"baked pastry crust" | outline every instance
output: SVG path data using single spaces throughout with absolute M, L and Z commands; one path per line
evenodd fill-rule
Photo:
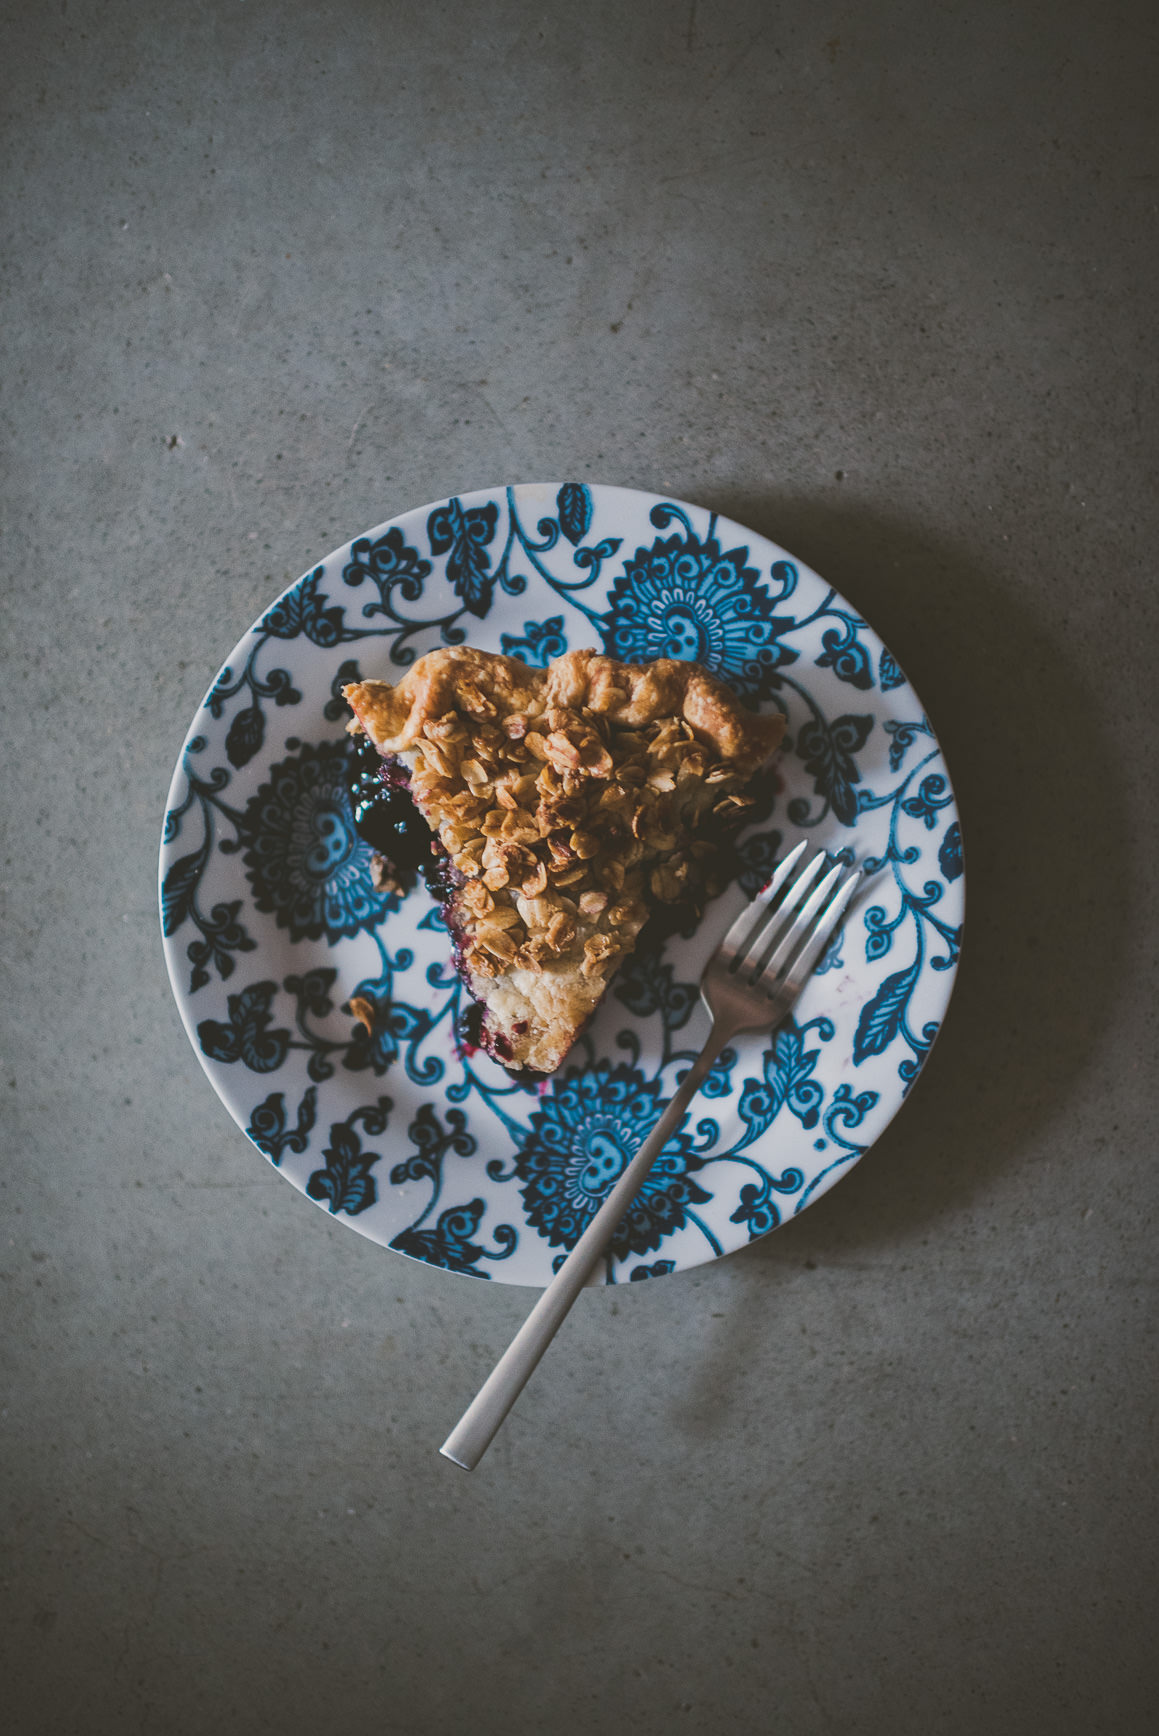
M 413 800 L 437 837 L 453 871 L 448 913 L 467 986 L 485 1008 L 487 1046 L 510 1068 L 551 1072 L 558 1066 L 657 903 L 688 905 L 718 891 L 719 838 L 737 830 L 749 805 L 743 787 L 778 748 L 786 719 L 749 712 L 726 686 L 696 664 L 669 660 L 630 666 L 593 651 L 571 651 L 541 670 L 505 656 L 462 646 L 436 649 L 418 660 L 396 686 L 370 679 L 342 689 L 356 721 L 382 756 L 407 768 Z

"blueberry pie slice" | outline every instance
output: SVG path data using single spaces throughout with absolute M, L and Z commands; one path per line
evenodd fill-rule
M 723 847 L 739 828 L 750 804 L 744 787 L 777 749 L 786 723 L 782 716 L 750 713 L 727 687 L 696 664 L 667 660 L 633 667 L 589 650 L 569 652 L 541 670 L 504 656 L 463 646 L 434 650 L 418 660 L 396 686 L 370 679 L 343 688 L 354 717 L 349 729 L 382 756 L 378 775 L 388 796 L 406 793 L 431 831 L 424 865 L 430 887 L 442 900 L 460 974 L 483 1011 L 479 1040 L 504 1066 L 547 1073 L 557 1068 L 648 920 L 659 908 L 698 909 L 722 887 Z

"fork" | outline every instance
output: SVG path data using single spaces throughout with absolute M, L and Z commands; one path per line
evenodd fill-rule
M 839 861 L 825 871 L 828 857 L 822 848 L 796 873 L 807 846 L 803 840 L 781 862 L 767 886 L 736 919 L 708 962 L 700 984 L 701 997 L 713 1021 L 709 1037 L 656 1124 L 554 1276 L 512 1342 L 439 1451 L 467 1471 L 477 1465 L 611 1241 L 618 1226 L 721 1051 L 738 1033 L 772 1030 L 790 1011 L 837 927 L 861 877 L 861 869 L 844 870 Z

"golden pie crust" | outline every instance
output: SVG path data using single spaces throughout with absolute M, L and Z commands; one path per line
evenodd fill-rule
M 463 646 L 437 649 L 420 658 L 396 685 L 370 679 L 342 689 L 356 721 L 379 752 L 407 767 L 412 797 L 457 873 L 449 914 L 468 987 L 485 1008 L 488 1047 L 509 1068 L 551 1072 L 560 1064 L 656 905 L 699 903 L 720 889 L 720 840 L 737 830 L 750 803 L 743 789 L 781 743 L 785 718 L 749 712 L 724 684 L 695 664 L 669 660 L 630 666 L 592 651 L 571 651 L 540 670 L 508 657 Z

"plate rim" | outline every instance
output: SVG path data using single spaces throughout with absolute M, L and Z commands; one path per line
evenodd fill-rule
M 469 506 L 479 500 L 540 495 L 555 501 L 562 489 L 577 484 L 562 482 L 517 482 L 467 489 L 403 510 L 336 545 L 284 585 L 237 638 L 205 690 L 184 733 L 167 789 L 163 816 L 166 823 L 179 798 L 187 754 L 223 672 L 232 665 L 272 610 L 311 574 L 349 552 L 356 542 L 374 540 L 407 521 L 422 521 L 454 500 Z M 938 1024 L 910 1081 L 897 1094 L 866 1146 L 850 1161 L 839 1161 L 817 1175 L 789 1214 L 767 1229 L 724 1248 L 649 1276 L 673 1276 L 709 1265 L 766 1238 L 820 1198 L 857 1165 L 881 1139 L 906 1102 L 942 1032 L 955 989 L 964 946 L 967 897 L 966 854 L 960 805 L 942 743 L 931 723 L 929 731 L 943 771 L 953 818 L 959 826 L 961 864 L 954 893 L 960 908 L 957 949 L 949 966 L 940 974 L 944 987 L 935 1010 Z M 846 597 L 809 564 L 769 536 L 709 506 L 685 500 L 682 496 L 610 483 L 587 482 L 577 485 L 601 497 L 624 497 L 651 508 L 664 506 L 707 517 L 722 547 L 733 546 L 735 537 L 785 560 L 820 584 L 840 603 L 852 609 Z M 164 824 L 158 854 L 158 901 L 167 974 L 184 1030 L 216 1097 L 252 1147 L 269 1161 L 244 1124 L 253 1107 L 241 1108 L 239 1091 L 228 1093 L 199 1042 L 188 992 L 179 978 L 186 965 L 177 935 L 165 933 L 162 894 L 166 870 L 171 864 L 177 838 L 166 840 Z M 393 1246 L 352 1215 L 330 1211 L 324 1200 L 313 1198 L 292 1174 L 278 1172 L 311 1203 L 387 1251 L 453 1276 L 480 1277 L 485 1274 L 445 1267 Z M 542 1289 L 547 1281 L 495 1270 L 485 1275 L 508 1287 Z M 929 724 L 929 713 L 907 671 L 902 676 L 923 719 Z M 856 612 L 858 621 L 875 643 L 888 653 L 888 646 L 871 622 Z M 591 1282 L 622 1289 L 627 1281 L 601 1276 L 598 1268 Z M 406 1142 L 397 1123 L 384 1137 Z M 762 1143 L 775 1137 L 771 1124 L 758 1137 Z

